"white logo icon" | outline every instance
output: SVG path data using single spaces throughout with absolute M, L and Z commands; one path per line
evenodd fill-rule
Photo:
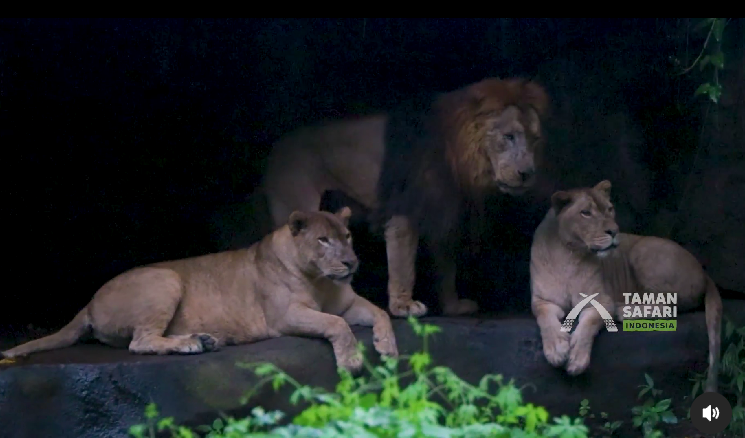
M 719 409 L 715 406 L 713 409 L 710 405 L 705 408 L 703 408 L 703 417 L 707 419 L 708 421 L 712 421 L 711 418 L 717 419 L 719 416 Z
M 563 332 L 570 332 L 575 321 L 579 314 L 588 303 L 592 305 L 598 312 L 603 319 L 608 332 L 617 332 L 618 330 L 611 315 L 609 313 L 603 306 L 593 298 L 599 294 L 588 295 L 581 293 L 580 294 L 584 299 L 577 304 L 569 313 L 566 317 L 562 325 L 561 330 Z

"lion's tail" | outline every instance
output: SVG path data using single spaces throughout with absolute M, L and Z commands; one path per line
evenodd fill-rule
M 721 340 L 722 303 L 719 291 L 711 277 L 707 276 L 707 286 L 705 298 L 705 314 L 709 343 L 709 366 L 705 389 L 706 392 L 717 392 L 718 388 L 718 380 Z
M 87 306 L 77 314 L 70 323 L 57 332 L 48 336 L 25 343 L 0 353 L 0 356 L 8 358 L 27 355 L 36 352 L 67 347 L 72 345 L 89 332 L 91 328 Z

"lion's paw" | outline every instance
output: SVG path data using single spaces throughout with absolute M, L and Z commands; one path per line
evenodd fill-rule
M 550 364 L 555 367 L 559 367 L 565 364 L 569 355 L 570 347 L 569 343 L 570 337 L 569 333 L 559 331 L 543 338 L 543 347 L 544 355 Z
M 570 350 L 566 369 L 567 373 L 572 376 L 576 376 L 581 374 L 586 371 L 590 363 L 591 349 L 592 345 L 582 342 L 574 342 L 574 338 L 570 346 Z
M 478 310 L 478 305 L 475 301 L 468 299 L 459 299 L 452 304 L 444 306 L 443 310 L 443 314 L 447 316 L 454 316 L 470 314 L 476 313 Z
M 420 317 L 427 313 L 427 307 L 419 301 L 412 300 L 404 301 L 397 301 L 391 300 L 389 306 L 389 310 L 392 315 L 398 317 L 407 317 L 409 316 Z
M 200 352 L 210 352 L 219 350 L 219 343 L 217 339 L 213 336 L 209 334 L 205 333 L 198 333 L 190 336 L 199 342 L 201 346 Z
M 381 356 L 394 358 L 398 356 L 398 351 L 396 343 L 395 337 L 392 333 L 380 338 L 373 336 L 373 343 L 376 350 Z
M 361 353 L 355 350 L 354 353 L 348 354 L 339 358 L 337 362 L 337 366 L 345 369 L 354 375 L 358 374 L 361 370 L 363 365 L 363 357 Z

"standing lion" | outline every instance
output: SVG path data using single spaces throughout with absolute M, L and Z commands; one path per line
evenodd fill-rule
M 464 221 L 469 214 L 483 212 L 485 199 L 488 194 L 521 195 L 535 183 L 537 157 L 543 146 L 541 119 L 547 111 L 548 97 L 542 86 L 528 80 L 488 78 L 457 90 L 403 105 L 390 113 L 302 128 L 279 140 L 271 152 L 260 191 L 266 196 L 275 226 L 281 226 L 292 210 L 317 210 L 324 192 L 328 190 L 342 191 L 372 211 L 374 225 L 383 229 L 387 251 L 389 310 L 395 316 L 423 316 L 427 310 L 421 302 L 413 300 L 417 246 L 421 236 L 432 252 L 439 276 L 439 299 L 446 316 L 477 312 L 476 302 L 459 298 L 455 289 L 456 268 L 454 254 L 460 239 Z

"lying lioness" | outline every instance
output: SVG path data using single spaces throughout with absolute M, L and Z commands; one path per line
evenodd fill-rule
M 102 286 L 89 303 L 71 322 L 55 334 L 23 344 L 2 353 L 7 358 L 45 350 L 68 347 L 89 333 L 104 343 L 123 348 L 128 345 L 129 352 L 143 354 L 193 354 L 216 350 L 222 345 L 241 344 L 286 335 L 321 336 L 331 341 L 338 366 L 356 373 L 362 365 L 362 358 L 356 351 L 356 340 L 348 324 L 373 326 L 374 348 L 382 355 L 393 357 L 398 355 L 394 333 L 387 313 L 356 294 L 349 283 L 359 265 L 346 224 L 352 212 L 346 206 L 335 213 L 294 211 L 286 224 L 247 249 L 223 252 L 186 259 L 156 263 L 124 272 Z
M 620 233 L 610 196 L 611 182 L 604 180 L 592 188 L 582 188 L 554 193 L 551 200 L 552 207 L 534 233 L 530 266 L 532 309 L 540 329 L 545 357 L 554 367 L 565 366 L 569 375 L 579 375 L 589 367 L 593 339 L 606 322 L 594 305 L 586 305 L 579 314 L 575 332 L 562 331 L 562 322 L 568 312 L 581 301 L 594 294 L 599 294 L 593 299 L 607 311 L 608 324 L 614 327 L 611 316 L 623 321 L 624 293 L 677 293 L 677 312 L 692 310 L 705 302 L 705 314 L 709 340 L 709 370 L 705 390 L 716 392 L 720 349 L 720 333 L 722 304 L 718 289 L 692 254 L 674 242 L 661 238 Z

